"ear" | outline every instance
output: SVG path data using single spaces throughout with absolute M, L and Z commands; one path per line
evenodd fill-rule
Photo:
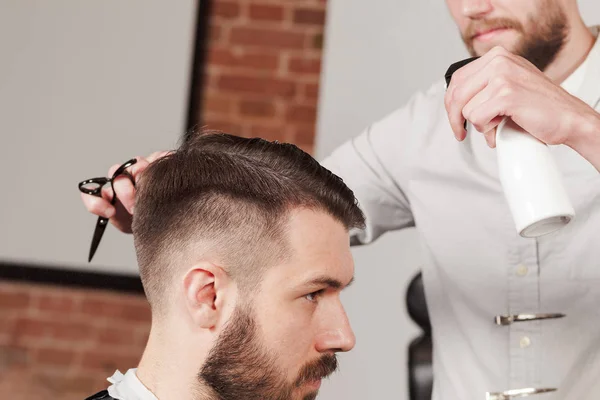
M 188 313 L 196 326 L 205 329 L 213 329 L 217 324 L 223 311 L 225 288 L 228 286 L 229 278 L 223 269 L 209 262 L 202 262 L 191 268 L 186 274 L 183 281 L 185 302 Z

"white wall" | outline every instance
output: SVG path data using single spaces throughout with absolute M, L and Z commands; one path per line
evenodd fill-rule
M 131 238 L 118 233 L 112 226 L 108 227 L 92 264 L 87 266 L 87 256 L 96 219 L 85 211 L 79 197 L 77 182 L 90 177 L 103 176 L 112 162 L 123 162 L 132 157 L 175 146 L 185 128 L 189 75 L 193 43 L 196 0 L 134 0 L 124 1 L 112 0 L 0 0 L 0 259 L 48 263 L 64 267 L 89 268 L 104 271 L 138 273 Z
M 321 159 L 343 142 L 356 135 L 371 123 L 404 104 L 416 90 L 425 89 L 434 81 L 441 78 L 450 64 L 468 56 L 443 0 L 404 1 L 400 0 L 328 0 L 328 19 L 318 123 L 317 154 Z M 388 234 L 374 244 L 354 250 L 357 281 L 345 296 L 344 301 L 357 337 L 357 345 L 354 351 L 341 357 L 341 372 L 324 385 L 322 398 L 327 400 L 408 399 L 407 385 L 406 352 L 408 344 L 418 330 L 406 314 L 404 300 L 406 286 L 419 267 L 420 261 L 419 244 L 413 229 Z M 579 5 L 588 24 L 600 23 L 600 3 L 596 0 L 582 0 Z

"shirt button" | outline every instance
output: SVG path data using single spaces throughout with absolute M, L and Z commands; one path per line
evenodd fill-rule
M 530 346 L 531 344 L 531 340 L 526 336 L 525 336 L 520 339 L 520 347 L 522 348 L 526 348 Z
M 518 276 L 523 277 L 527 275 L 528 273 L 528 267 L 525 265 L 522 264 L 518 266 L 516 272 Z

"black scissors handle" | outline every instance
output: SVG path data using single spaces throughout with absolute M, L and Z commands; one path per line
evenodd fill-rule
M 135 159 L 131 159 L 119 167 L 115 172 L 111 178 L 100 177 L 86 180 L 79 183 L 79 190 L 83 193 L 98 197 L 102 197 L 102 189 L 105 184 L 110 183 L 113 192 L 110 204 L 114 206 L 116 204 L 117 198 L 113 183 L 118 176 L 125 175 L 131 182 L 134 187 L 136 186 L 134 177 L 126 169 L 138 161 Z M 88 263 L 93 258 L 108 224 L 109 220 L 108 218 L 98 217 L 92 240 L 88 258 Z
M 91 260 L 95 254 L 104 233 L 108 224 L 109 218 L 99 217 L 97 221 L 93 236 L 89 254 L 88 258 L 88 262 L 91 262 Z M 122 174 L 128 177 L 134 186 L 135 188 L 135 181 L 132 175 L 127 171 L 122 172 Z M 111 205 L 115 205 L 117 199 L 113 186 L 113 195 L 111 201 L 110 200 Z M 97 193 L 88 193 L 96 196 L 101 197 L 101 190 L 98 190 Z M 111 187 L 113 181 L 110 179 Z

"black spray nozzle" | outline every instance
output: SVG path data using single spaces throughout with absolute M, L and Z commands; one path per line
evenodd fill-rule
M 446 88 L 449 86 L 452 76 L 456 71 L 466 65 L 479 58 L 480 57 L 473 57 L 455 63 L 451 65 L 450 66 L 447 70 L 445 74 Z
M 447 70 L 445 74 L 446 89 L 449 87 L 451 79 L 454 73 L 462 67 L 479 58 L 480 57 L 472 57 L 452 64 Z M 465 120 L 463 125 L 465 130 L 467 130 L 467 121 Z

